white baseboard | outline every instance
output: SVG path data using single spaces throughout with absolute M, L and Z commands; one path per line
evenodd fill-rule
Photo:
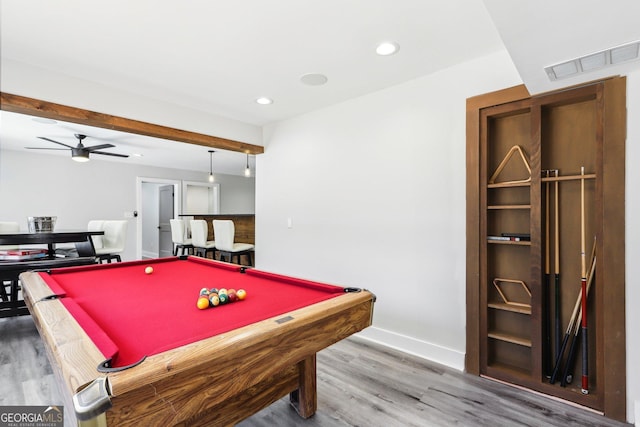
M 356 334 L 358 337 L 410 354 L 438 363 L 442 364 L 460 371 L 464 371 L 464 365 L 465 353 L 438 345 L 375 327 L 370 327 Z
M 142 254 L 142 259 L 154 258 L 158 258 L 158 254 L 156 252 L 148 251 L 144 251 L 143 249 Z

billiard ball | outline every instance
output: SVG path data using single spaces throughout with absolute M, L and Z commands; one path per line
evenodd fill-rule
M 210 294 L 209 296 L 209 300 L 210 306 L 215 307 L 219 305 L 220 304 L 220 300 L 217 294 Z
M 206 288 L 202 288 L 200 292 L 200 296 L 208 297 L 210 295 L 210 291 Z
M 206 297 L 199 297 L 197 301 L 197 307 L 202 310 L 208 308 L 209 308 L 209 299 Z
M 220 293 L 218 296 L 220 304 L 222 305 L 227 303 L 228 301 L 229 303 L 229 298 L 227 294 L 225 293 Z
M 243 289 L 239 289 L 236 293 L 238 300 L 244 300 L 246 297 L 246 291 Z
M 237 300 L 237 296 L 236 292 L 229 292 L 227 296 L 228 296 L 229 302 L 235 302 Z
M 145 271 L 146 274 L 152 274 L 154 270 L 153 271 L 153 267 L 149 266 L 147 266 L 144 271 Z

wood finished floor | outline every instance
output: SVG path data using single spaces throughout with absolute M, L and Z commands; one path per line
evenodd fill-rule
M 592 412 L 482 378 L 465 374 L 443 366 L 355 338 L 343 341 L 319 353 L 317 366 L 318 384 L 318 412 L 308 420 L 300 419 L 284 398 L 239 424 L 240 427 L 284 427 L 291 426 L 326 427 L 359 426 L 363 427 L 428 426 L 579 426 L 618 427 L 630 425 L 610 420 Z M 62 404 L 43 346 L 30 316 L 0 319 L 0 405 L 58 405 Z

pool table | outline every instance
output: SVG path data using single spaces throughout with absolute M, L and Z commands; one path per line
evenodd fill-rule
M 372 320 L 374 295 L 366 290 L 340 287 L 271 273 L 198 257 L 189 256 L 55 269 L 47 272 L 25 272 L 21 276 L 25 301 L 39 331 L 64 398 L 67 417 L 75 416 L 80 425 L 138 426 L 155 425 L 233 425 L 288 394 L 291 402 L 302 418 L 310 417 L 316 410 L 316 352 L 369 326 Z M 200 310 L 196 303 L 202 288 L 245 289 L 246 299 Z M 154 268 L 151 274 L 144 273 L 147 266 Z

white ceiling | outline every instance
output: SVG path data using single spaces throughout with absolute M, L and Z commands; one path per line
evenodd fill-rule
M 189 0 L 118 0 L 102 1 L 70 0 L 1 0 L 0 5 L 0 58 L 20 62 L 168 103 L 180 105 L 259 126 L 301 114 L 413 79 L 506 47 L 530 92 L 538 93 L 614 74 L 623 74 L 640 65 L 640 61 L 552 83 L 545 74 L 544 67 L 596 51 L 640 39 L 640 2 L 636 0 L 540 0 L 533 2 L 510 0 L 321 0 Z M 118 146 L 111 151 L 144 154 L 141 158 L 130 157 L 127 162 L 208 171 L 209 165 L 206 148 L 167 142 L 101 129 L 92 129 L 73 124 L 45 125 L 4 112 L 0 114 L 0 141 L 6 149 L 21 149 L 25 146 L 54 146 L 35 137 L 44 136 L 74 145 L 73 133 L 87 133 L 97 143 L 111 142 Z M 242 173 L 246 159 L 241 153 L 214 153 L 214 164 L 222 173 Z M 400 52 L 384 58 L 374 53 L 377 43 L 389 40 L 399 43 Z M 306 86 L 299 79 L 306 73 L 323 73 L 329 80 L 324 86 Z M 261 106 L 253 101 L 262 95 L 274 99 L 273 105 Z M 88 138 L 85 145 L 95 145 Z

